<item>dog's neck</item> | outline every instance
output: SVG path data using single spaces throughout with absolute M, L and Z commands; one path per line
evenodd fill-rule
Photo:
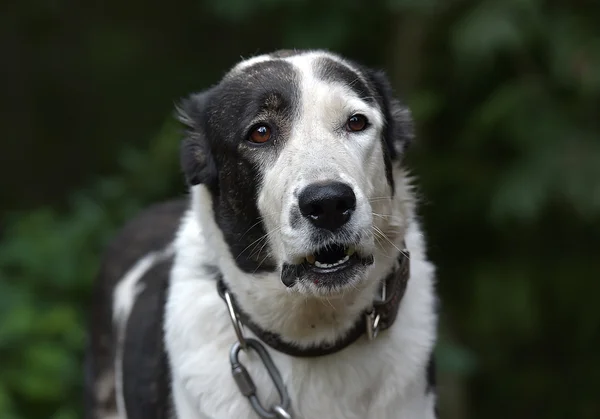
M 279 335 L 285 340 L 301 347 L 306 347 L 335 342 L 355 325 L 357 321 L 372 304 L 378 293 L 381 280 L 387 276 L 392 269 L 399 253 L 401 237 L 396 244 L 390 244 L 390 248 L 375 254 L 375 263 L 368 269 L 366 281 L 342 294 L 328 297 L 304 295 L 282 286 L 279 272 L 271 272 L 256 274 L 249 274 L 240 270 L 231 254 L 220 229 L 216 224 L 212 210 L 212 205 L 206 205 L 211 199 L 210 194 L 204 186 L 197 186 L 192 189 L 192 202 L 191 209 L 185 218 L 178 240 L 186 242 L 182 249 L 192 249 L 195 256 L 188 259 L 199 272 L 205 272 L 207 266 L 216 266 L 228 287 L 235 295 L 240 308 L 264 329 Z

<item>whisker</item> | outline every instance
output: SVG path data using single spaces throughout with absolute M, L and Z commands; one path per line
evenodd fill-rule
M 240 240 L 254 227 L 262 222 L 263 218 L 262 216 L 258 218 L 258 221 L 248 228 L 243 234 L 240 238 Z
M 263 221 L 266 216 L 272 215 L 277 213 L 277 211 L 272 211 L 274 212 L 266 213 L 263 215 L 258 217 L 256 222 L 247 229 L 240 238 L 240 239 L 244 237 L 250 230 Z
M 251 243 L 245 248 L 236 256 L 236 260 L 247 250 L 253 245 L 265 239 L 271 234 L 280 229 L 282 228 L 280 227 L 276 227 L 276 228 L 268 232 Z
M 374 212 L 372 212 L 373 215 L 384 219 L 389 219 L 387 218 L 396 219 L 402 219 L 402 217 L 397 215 L 390 214 L 386 215 L 387 214 L 382 214 Z
M 257 239 L 251 243 L 245 248 L 236 256 L 236 260 L 247 250 L 254 244 L 266 238 L 267 236 L 267 234 L 265 234 Z
M 265 239 L 263 244 L 258 251 L 259 252 L 252 252 L 249 257 L 251 258 L 255 253 L 258 258 L 263 249 L 267 246 L 268 243 L 267 239 L 266 241 Z M 258 244 L 257 245 L 258 247 Z
M 393 258 L 393 256 L 389 255 L 389 252 L 385 248 L 382 243 L 380 239 L 381 236 L 380 235 L 376 230 L 374 236 L 374 237 L 378 244 L 380 249 L 385 252 L 384 256 L 387 258 Z
M 327 302 L 331 307 L 334 310 L 332 311 L 336 311 L 336 309 L 329 299 L 330 298 L 325 298 L 325 302 L 326 300 Z
M 267 254 L 258 265 L 253 272 L 253 273 L 257 273 L 255 272 L 260 268 L 267 258 L 268 258 L 269 254 Z
M 379 196 L 377 197 L 371 197 L 367 199 L 370 201 L 377 200 L 388 199 L 392 199 L 395 197 L 391 196 Z
M 256 247 L 258 246 L 258 242 L 254 247 L 254 251 L 249 255 L 250 259 L 253 255 L 256 255 L 258 258 L 262 251 L 268 243 L 268 240 L 266 240 L 270 235 L 281 229 L 281 227 L 280 227 L 272 230 L 265 235 L 266 236 L 264 242 L 258 251 L 256 251 Z
M 373 226 L 373 228 L 377 230 L 382 236 L 382 238 L 383 238 L 389 242 L 395 249 L 402 253 L 402 250 L 397 247 L 388 237 L 384 232 L 380 230 L 377 226 Z

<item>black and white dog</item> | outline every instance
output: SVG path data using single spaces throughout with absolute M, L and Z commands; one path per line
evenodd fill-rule
M 420 419 L 436 417 L 432 354 L 436 333 L 434 269 L 426 257 L 424 240 L 415 215 L 415 198 L 400 158 L 413 135 L 409 111 L 393 97 L 386 76 L 324 51 L 281 51 L 244 60 L 226 74 L 219 84 L 182 102 L 178 114 L 188 131 L 181 148 L 182 167 L 190 188 L 190 199 L 155 205 L 130 222 L 108 248 L 97 280 L 87 364 L 87 417 L 98 419 L 120 418 L 237 419 L 249 418 Z

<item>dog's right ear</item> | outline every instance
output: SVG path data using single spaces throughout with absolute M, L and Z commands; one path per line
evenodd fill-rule
M 386 127 L 384 131 L 384 139 L 388 149 L 391 159 L 396 160 L 405 152 L 409 144 L 413 141 L 414 135 L 414 125 L 410 111 L 406 105 L 405 105 L 394 96 L 392 87 L 388 78 L 384 72 L 371 70 L 369 73 L 371 80 L 377 90 L 377 94 L 380 100 L 386 120 Z
M 218 176 L 217 169 L 206 133 L 205 125 L 207 120 L 206 110 L 209 94 L 209 90 L 205 92 L 194 94 L 180 101 L 176 108 L 178 120 L 186 126 L 186 133 L 180 148 L 180 159 L 181 167 L 187 182 L 191 186 L 199 184 L 204 184 L 212 190 L 216 187 Z

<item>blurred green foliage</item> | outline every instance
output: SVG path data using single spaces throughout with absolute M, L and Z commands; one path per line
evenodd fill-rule
M 133 150 L 122 151 L 120 175 L 99 180 L 90 188 L 72 195 L 69 209 L 62 213 L 45 208 L 12 218 L 0 248 L 0 264 L 2 277 L 0 283 L 0 417 L 7 419 L 24 417 L 66 419 L 81 417 L 82 387 L 82 353 L 85 342 L 86 314 L 87 301 L 92 297 L 89 292 L 104 245 L 115 230 L 146 203 L 158 200 L 181 189 L 176 151 L 178 142 L 173 120 L 169 122 L 143 153 Z
M 0 28 L 15 30 L 14 57 L 7 67 L 23 71 L 36 64 L 44 71 L 15 79 L 35 88 L 28 93 L 7 86 L 8 99 L 24 106 L 23 115 L 3 116 L 5 138 L 0 155 L 13 156 L 1 164 L 3 221 L 0 246 L 0 417 L 4 419 L 68 419 L 81 417 L 82 359 L 90 287 L 104 243 L 126 219 L 150 202 L 185 193 L 177 159 L 179 133 L 171 117 L 163 123 L 177 97 L 207 87 L 240 57 L 279 48 L 329 48 L 372 66 L 386 68 L 394 85 L 412 107 L 419 134 L 406 162 L 416 175 L 431 258 L 437 263 L 442 307 L 439 349 L 441 410 L 446 418 L 600 418 L 597 384 L 600 380 L 600 313 L 596 302 L 600 291 L 600 137 L 600 3 L 592 0 L 375 0 L 371 1 L 297 0 L 186 0 L 163 6 L 109 1 L 98 14 L 60 2 L 27 1 L 7 14 L 0 13 Z M 23 141 L 38 150 L 32 153 L 18 147 Z

